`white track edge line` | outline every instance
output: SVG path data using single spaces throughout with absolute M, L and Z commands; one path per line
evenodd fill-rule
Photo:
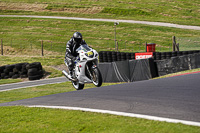
M 45 108 L 60 109 L 75 110 L 91 112 L 100 113 L 110 114 L 115 115 L 131 117 L 140 118 L 151 120 L 166 122 L 173 123 L 179 123 L 187 125 L 198 126 L 200 126 L 200 122 L 196 122 L 183 120 L 174 119 L 161 117 L 146 115 L 130 113 L 114 111 L 107 110 L 95 109 L 87 108 L 75 107 L 59 106 L 52 106 L 36 105 L 29 105 L 26 107 L 36 107 Z
M 46 85 L 53 84 L 62 83 L 67 81 L 60 81 L 58 82 L 51 83 L 45 84 L 41 84 L 28 86 L 20 87 L 8 89 L 2 90 L 0 90 L 0 92 L 8 91 L 13 90 L 25 88 L 33 87 Z

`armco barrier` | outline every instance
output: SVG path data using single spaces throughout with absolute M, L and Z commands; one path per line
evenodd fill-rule
M 101 72 L 103 78 L 103 82 L 130 82 L 143 80 L 147 80 L 158 76 L 157 74 L 156 67 L 154 64 L 154 60 L 152 59 L 144 59 L 140 60 L 134 60 L 118 61 L 110 63 L 99 63 L 99 68 Z

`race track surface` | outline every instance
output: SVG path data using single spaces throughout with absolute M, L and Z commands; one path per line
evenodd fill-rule
M 198 122 L 200 122 L 200 73 L 195 73 L 197 74 L 192 74 L 160 79 L 142 81 L 109 86 L 104 87 L 87 89 L 79 91 L 76 91 L 45 96 L 29 99 L 0 104 L 0 106 L 25 105 L 35 105 L 56 106 L 79 107 L 95 109 L 107 110 L 123 112 L 139 114 L 155 116 L 176 119 Z

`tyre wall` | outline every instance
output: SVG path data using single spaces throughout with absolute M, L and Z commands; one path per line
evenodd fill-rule
M 36 80 L 41 79 L 44 75 L 44 74 L 41 63 L 39 62 L 35 62 L 33 63 L 21 63 L 10 65 L 0 66 L 0 79 L 7 79 L 12 78 L 10 79 L 24 78 L 28 78 L 30 80 Z
M 105 51 L 100 51 L 99 54 L 99 61 L 102 62 L 111 62 L 118 61 L 131 60 L 135 59 L 135 53 L 129 53 L 121 52 Z M 154 60 L 160 60 L 171 59 L 169 58 L 180 56 L 187 55 L 191 54 L 200 53 L 200 50 L 194 50 L 190 51 L 183 51 L 167 52 L 153 52 L 153 56 Z
M 196 53 L 194 54 L 183 55 L 181 56 L 173 57 L 169 59 L 163 60 L 159 60 L 155 61 L 159 77 L 160 76 L 161 76 L 169 74 L 178 72 L 188 70 L 199 68 L 200 68 L 200 53 Z

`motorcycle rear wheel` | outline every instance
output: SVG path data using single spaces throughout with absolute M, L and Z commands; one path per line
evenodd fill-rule
M 100 72 L 98 68 L 94 68 L 92 72 L 93 77 L 92 78 L 93 84 L 98 87 L 100 87 L 102 84 L 102 77 Z
M 79 81 L 72 81 L 72 83 L 73 87 L 77 90 L 82 90 L 84 88 L 84 84 L 80 84 Z

